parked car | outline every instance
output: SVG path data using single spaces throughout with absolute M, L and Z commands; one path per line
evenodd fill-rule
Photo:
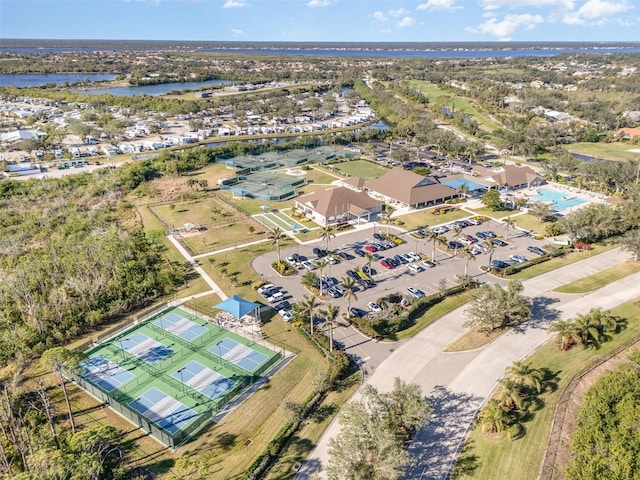
M 274 292 L 271 296 L 267 298 L 267 301 L 270 303 L 274 303 L 278 302 L 283 299 L 284 295 L 285 294 L 281 291 L 276 291 L 278 292 Z
M 373 238 L 380 241 L 384 241 L 385 240 L 383 236 L 379 233 L 377 233 L 377 232 L 373 234 Z
M 290 310 L 282 310 L 278 311 L 278 313 L 285 322 L 290 322 L 292 319 L 292 315 Z
M 268 283 L 258 288 L 257 291 L 259 294 L 263 294 L 266 291 L 275 287 L 275 285 L 271 283 Z
M 421 272 L 424 269 L 419 265 L 412 263 L 407 266 L 407 268 L 410 272 L 417 273 Z
M 405 255 L 408 255 L 412 260 L 413 261 L 417 261 L 421 260 L 421 256 L 414 252 L 409 252 L 409 253 Z
M 316 267 L 317 266 L 313 263 L 307 260 L 305 260 L 301 262 L 301 265 L 308 270 L 314 270 Z
M 473 218 L 471 218 L 466 220 L 472 225 L 479 225 L 482 223 L 478 220 Z
M 513 254 L 508 257 L 513 261 L 519 263 L 523 263 L 527 261 L 526 257 L 523 256 L 518 254 Z
M 354 248 L 354 254 L 355 252 L 358 256 L 363 257 L 366 255 L 365 251 L 361 250 L 363 249 L 356 248 L 355 250 Z
M 530 246 L 526 249 L 530 252 L 541 256 L 547 254 L 547 252 L 540 248 L 536 246 Z
M 493 238 L 492 242 L 493 242 L 494 245 L 505 247 L 503 246 L 508 246 L 508 243 L 498 238 Z
M 448 227 L 443 225 L 444 226 L 441 226 L 433 227 L 433 230 L 435 233 L 440 235 L 445 233 L 449 231 L 449 229 Z
M 423 260 L 422 263 L 425 266 L 429 268 L 432 268 L 436 266 L 435 263 L 434 263 L 429 260 Z
M 495 268 L 497 268 L 501 269 L 509 267 L 509 264 L 501 260 L 494 260 L 493 259 L 492 264 Z
M 424 292 L 421 290 L 414 287 L 408 287 L 407 290 L 409 294 L 413 297 L 417 299 L 419 299 L 425 296 Z
M 385 268 L 389 269 L 393 269 L 394 268 L 394 264 L 388 259 L 384 259 L 380 261 L 380 264 Z
M 316 247 L 314 247 L 312 251 L 319 259 L 328 255 L 328 253 L 326 250 Z
M 464 245 L 457 241 L 449 241 L 447 245 L 447 248 L 451 250 L 459 249 L 463 248 Z
M 290 302 L 286 300 L 279 303 L 273 307 L 275 311 L 285 310 L 289 310 L 291 307 Z
M 403 255 L 397 254 L 399 255 L 395 255 L 393 258 L 398 265 L 408 263 L 406 259 L 405 259 Z
M 366 252 L 373 253 L 379 250 L 373 245 L 369 244 L 370 245 L 365 245 L 363 248 Z
M 355 280 L 358 280 L 360 277 L 352 270 L 348 270 L 347 269 L 346 274 Z
M 377 313 L 382 312 L 382 309 L 377 303 L 373 302 L 369 302 L 367 305 L 370 311 Z
M 354 307 L 353 306 L 350 310 L 351 315 L 357 317 L 363 317 L 367 315 L 367 312 L 361 309 Z

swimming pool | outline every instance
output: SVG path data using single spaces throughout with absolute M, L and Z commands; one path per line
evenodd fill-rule
M 536 191 L 538 194 L 529 197 L 530 201 L 537 202 L 552 202 L 553 206 L 556 211 L 563 211 L 587 202 L 587 200 L 576 196 L 570 192 L 564 192 L 552 189 L 540 189 Z

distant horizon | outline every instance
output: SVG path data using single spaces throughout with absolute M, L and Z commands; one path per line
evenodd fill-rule
M 174 42 L 241 41 L 266 42 L 482 42 L 493 41 L 510 42 L 636 42 L 640 20 L 640 0 L 216 0 L 1 0 L 0 30 L 4 38 L 27 39 L 146 40 L 172 36 Z

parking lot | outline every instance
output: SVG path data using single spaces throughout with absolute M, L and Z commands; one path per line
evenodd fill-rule
M 419 290 L 427 295 L 439 291 L 444 283 L 448 286 L 455 284 L 466 268 L 463 254 L 454 255 L 455 251 L 438 247 L 435 254 L 436 267 L 428 267 L 421 261 L 410 262 L 420 267 L 420 271 L 412 271 L 408 263 L 389 268 L 383 267 L 379 259 L 372 262 L 371 280 L 376 284 L 368 288 L 359 284 L 350 305 L 366 312 L 372 310 L 366 305 L 390 293 L 397 292 L 410 296 L 409 287 Z M 492 232 L 498 240 L 503 240 L 505 246 L 495 246 L 492 261 L 500 260 L 510 264 L 516 263 L 509 256 L 520 255 L 528 259 L 537 256 L 526 249 L 531 246 L 543 248 L 545 242 L 536 240 L 520 230 L 512 227 L 507 240 L 504 224 L 490 220 L 478 225 L 461 226 L 461 236 L 471 235 L 475 241 L 468 246 L 475 247 L 475 259 L 468 262 L 468 275 L 478 280 L 503 283 L 507 282 L 484 272 L 480 267 L 489 265 L 489 255 L 483 245 L 487 242 L 478 236 L 479 232 Z M 368 229 L 348 232 L 331 239 L 328 249 L 337 254 L 347 254 L 339 262 L 325 267 L 322 274 L 339 282 L 347 275 L 347 270 L 362 269 L 367 263 L 367 259 L 356 254 L 355 250 L 379 242 L 373 235 L 387 232 L 387 227 L 373 226 Z M 301 277 L 309 270 L 297 262 L 299 269 L 297 275 L 282 277 L 269 266 L 277 259 L 275 251 L 255 259 L 252 266 L 264 280 L 277 286 L 285 294 L 278 298 L 278 302 L 285 300 L 293 304 L 309 293 L 301 284 Z M 398 255 L 405 255 L 411 252 L 431 257 L 433 248 L 431 241 L 414 237 L 391 227 L 388 231 L 405 240 L 404 244 L 373 253 L 383 259 L 392 258 Z M 319 240 L 310 244 L 281 249 L 280 255 L 282 260 L 295 254 L 302 257 L 312 264 L 319 260 L 313 249 L 325 249 L 326 242 Z M 340 306 L 340 312 L 347 312 L 347 301 L 344 297 L 334 298 L 328 297 L 324 302 Z M 450 224 L 451 229 L 441 234 L 449 241 L 454 241 L 455 231 Z M 316 267 L 315 271 L 320 277 L 320 272 Z M 456 241 L 460 241 L 463 237 L 458 236 Z

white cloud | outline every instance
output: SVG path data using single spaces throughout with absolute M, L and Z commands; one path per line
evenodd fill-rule
M 455 4 L 457 0 L 429 0 L 425 3 L 417 5 L 417 10 L 436 11 L 452 11 L 464 8 Z
M 403 19 L 398 22 L 398 26 L 399 28 L 403 28 L 411 26 L 415 23 L 415 19 L 412 18 L 412 17 L 406 16 Z
M 370 15 L 375 20 L 380 22 L 384 22 L 388 21 L 388 19 L 383 12 L 379 11 L 377 11 Z
M 392 9 L 388 10 L 388 14 L 389 16 L 398 18 L 409 13 L 407 9 L 402 8 L 398 8 L 400 9 Z
M 326 7 L 332 4 L 334 2 L 330 0 L 310 0 L 307 4 L 308 7 Z
M 506 7 L 510 9 L 515 9 L 525 7 L 529 7 L 548 8 L 555 11 L 571 11 L 574 7 L 574 0 L 482 0 L 481 5 L 486 10 L 494 10 Z
M 542 23 L 544 21 L 543 17 L 539 15 L 523 14 L 516 15 L 512 14 L 504 15 L 503 20 L 498 22 L 496 18 L 492 18 L 475 28 L 466 28 L 469 32 L 487 34 L 497 38 L 501 41 L 507 41 L 511 40 L 511 35 L 516 31 L 524 27 L 525 30 L 530 30 L 534 28 L 536 24 Z
M 231 29 L 232 35 L 235 37 L 240 37 L 244 35 L 245 33 L 243 30 L 239 29 Z
M 577 11 L 568 13 L 563 19 L 564 23 L 577 25 L 605 23 L 613 17 L 634 8 L 635 7 L 626 0 L 616 0 L 612 1 L 602 0 L 587 0 Z
M 222 8 L 228 9 L 229 8 L 242 8 L 248 5 L 246 3 L 244 0 L 226 0 Z

